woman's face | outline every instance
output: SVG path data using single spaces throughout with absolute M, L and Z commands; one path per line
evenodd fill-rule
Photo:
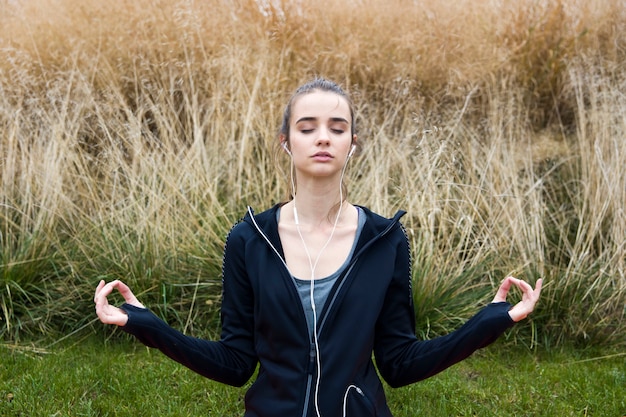
M 349 104 L 344 98 L 332 92 L 315 91 L 297 98 L 292 107 L 290 126 L 290 136 L 288 145 L 296 168 L 301 174 L 313 176 L 328 176 L 340 172 L 346 161 L 356 136 L 352 137 L 351 114 Z

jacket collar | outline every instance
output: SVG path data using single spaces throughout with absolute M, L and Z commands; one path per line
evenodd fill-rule
M 279 209 L 285 203 L 278 203 L 269 209 L 259 214 L 255 214 L 253 209 L 249 206 L 243 221 L 249 224 L 261 234 L 282 256 L 283 252 L 278 232 L 277 213 Z M 362 206 L 357 206 L 362 209 L 366 216 L 366 221 L 356 248 L 355 253 L 359 252 L 367 246 L 378 237 L 382 237 L 395 226 L 406 212 L 402 210 L 397 211 L 395 215 L 391 218 L 386 218 L 375 213 L 366 207 Z

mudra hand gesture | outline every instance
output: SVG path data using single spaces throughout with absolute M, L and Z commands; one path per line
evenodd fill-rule
M 128 286 L 119 280 L 115 280 L 105 284 L 105 280 L 101 280 L 95 291 L 94 302 L 96 306 L 96 313 L 101 322 L 107 324 L 114 324 L 119 326 L 123 326 L 127 323 L 128 317 L 126 313 L 120 308 L 110 305 L 107 298 L 110 293 L 116 288 L 124 298 L 125 302 L 136 307 L 145 308 L 143 304 L 139 302 Z
M 509 276 L 503 280 L 492 302 L 501 302 L 505 301 L 511 286 L 515 285 L 523 292 L 522 299 L 508 312 L 513 321 L 517 322 L 527 317 L 533 310 L 539 298 L 543 281 L 542 279 L 537 280 L 535 289 L 525 281 Z

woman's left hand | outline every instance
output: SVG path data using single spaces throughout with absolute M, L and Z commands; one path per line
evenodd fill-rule
M 509 314 L 513 321 L 517 322 L 527 317 L 533 310 L 539 298 L 542 286 L 543 279 L 537 280 L 534 290 L 531 285 L 524 281 L 513 277 L 508 277 L 503 280 L 492 302 L 504 302 L 512 285 L 516 285 L 522 292 L 522 300 L 515 305 L 509 312 Z

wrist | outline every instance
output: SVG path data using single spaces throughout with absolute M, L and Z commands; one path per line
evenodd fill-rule
M 512 320 L 517 323 L 518 322 L 526 318 L 528 314 L 522 314 L 518 312 L 517 312 L 513 309 L 512 309 L 508 311 L 508 313 Z

